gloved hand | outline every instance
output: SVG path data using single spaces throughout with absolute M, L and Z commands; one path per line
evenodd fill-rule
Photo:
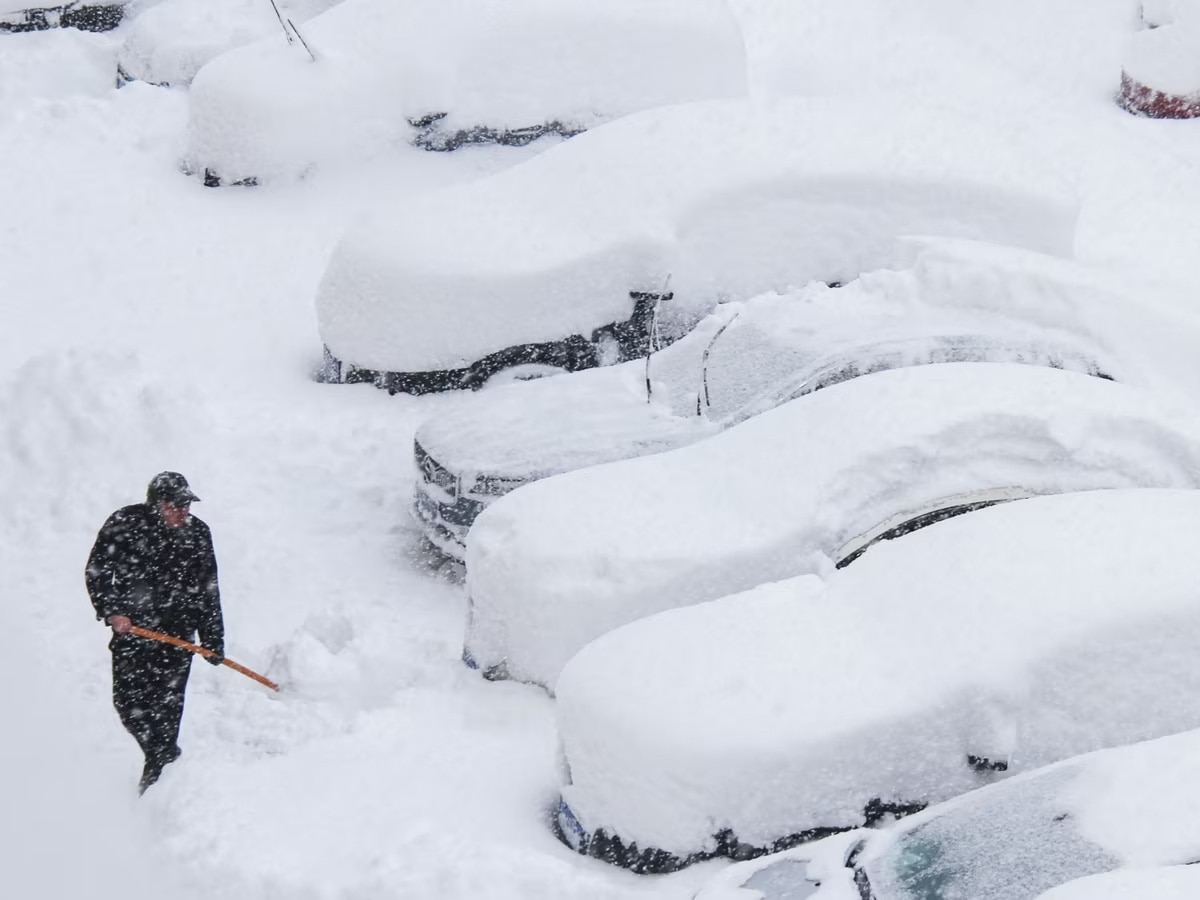
M 225 658 L 223 652 L 219 651 L 215 651 L 212 655 L 205 656 L 206 661 L 215 666 L 219 666 L 223 663 Z

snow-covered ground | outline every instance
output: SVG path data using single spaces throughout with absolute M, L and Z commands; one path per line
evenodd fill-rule
M 576 857 L 551 835 L 547 810 L 554 793 L 552 706 L 534 691 L 492 689 L 459 663 L 465 603 L 456 586 L 439 582 L 409 556 L 416 534 L 406 511 L 412 489 L 411 436 L 426 406 L 363 386 L 343 389 L 315 384 L 308 376 L 320 360 L 311 301 L 326 255 L 349 214 L 377 192 L 411 193 L 491 171 L 533 151 L 476 151 L 450 156 L 417 152 L 358 181 L 327 181 L 284 192 L 234 193 L 208 190 L 179 173 L 187 94 L 138 84 L 113 91 L 110 72 L 120 37 L 54 31 L 0 47 L 0 359 L 0 590 L 8 619 L 0 643 L 5 733 L 0 759 L 16 785 L 0 805 L 6 890 L 17 896 L 166 897 L 265 897 L 687 897 L 691 887 L 652 885 Z M 135 791 L 140 755 L 110 706 L 106 629 L 94 621 L 83 587 L 83 565 L 95 531 L 113 508 L 140 499 L 150 476 L 166 467 L 184 471 L 205 501 L 195 511 L 214 528 L 232 657 L 285 682 L 278 698 L 225 669 L 194 668 L 182 738 L 185 756 L 140 803 Z
M 431 578 L 412 557 L 410 438 L 420 417 L 458 399 L 389 397 L 368 387 L 322 387 L 308 380 L 320 353 L 311 304 L 319 276 L 342 229 L 364 206 L 487 174 L 541 149 L 478 149 L 446 155 L 406 151 L 299 183 L 248 192 L 208 191 L 176 171 L 186 143 L 187 93 L 135 84 L 116 92 L 112 79 L 124 26 L 108 35 L 59 32 L 0 36 L 0 587 L 6 615 L 0 646 L 5 731 L 0 756 L 10 783 L 0 807 L 6 896 L 271 898 L 489 897 L 687 898 L 706 871 L 645 880 L 573 855 L 552 838 L 546 810 L 555 792 L 552 705 L 536 688 L 485 684 L 458 663 L 465 605 L 459 588 Z M 879 0 L 811 4 L 747 2 L 754 85 L 849 97 L 886 88 L 898 96 L 971 98 L 1003 127 L 1024 128 L 1077 175 L 1084 200 L 1076 253 L 1142 283 L 1192 284 L 1200 235 L 1200 133 L 1189 123 L 1136 121 L 1113 106 L 1121 43 L 1137 16 L 1126 0 L 1015 0 L 971 6 L 940 0 L 900 6 Z M 196 667 L 183 727 L 184 757 L 142 801 L 136 801 L 137 750 L 110 708 L 105 629 L 94 622 L 83 589 L 82 566 L 97 527 L 116 506 L 139 499 L 151 474 L 166 467 L 184 471 L 205 501 L 196 511 L 214 528 L 233 658 L 278 675 L 289 687 L 277 699 L 226 670 Z

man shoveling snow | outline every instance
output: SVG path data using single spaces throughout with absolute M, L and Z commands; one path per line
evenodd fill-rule
M 149 629 L 188 642 L 198 633 L 208 661 L 215 666 L 224 662 L 224 633 L 215 555 L 209 526 L 190 514 L 190 504 L 199 500 L 182 474 L 163 471 L 151 480 L 145 503 L 127 506 L 113 513 L 101 528 L 91 552 L 85 573 L 87 589 L 98 618 L 111 627 L 113 702 L 126 730 L 138 741 L 146 759 L 138 790 L 143 793 L 182 752 L 177 744 L 192 653 L 186 649 L 139 636 L 135 631 Z

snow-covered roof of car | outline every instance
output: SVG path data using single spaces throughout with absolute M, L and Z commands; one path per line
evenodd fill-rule
M 553 686 L 563 663 L 584 644 L 608 630 L 653 612 L 715 598 L 762 582 L 818 570 L 839 545 L 899 511 L 921 507 L 933 499 L 989 487 L 1019 486 L 1037 494 L 1101 487 L 1194 487 L 1200 485 L 1200 428 L 1184 409 L 1127 385 L 1036 366 L 965 363 L 898 369 L 852 379 L 762 414 L 714 437 L 666 453 L 570 472 L 524 486 L 490 505 L 473 524 L 466 545 L 467 585 L 473 604 L 467 632 L 468 650 L 484 666 L 506 660 L 512 676 Z
M 223 55 L 205 66 L 193 82 L 188 156 L 195 168 L 213 168 L 228 180 L 299 175 L 314 164 L 345 164 L 381 152 L 392 152 L 415 135 L 406 119 L 447 112 L 444 126 L 516 128 L 558 121 L 584 127 L 649 107 L 707 97 L 741 95 L 746 87 L 744 47 L 739 25 L 722 0 L 415 0 L 347 0 L 299 29 L 318 61 L 297 44 L 289 46 L 281 33 Z
M 1069 256 L 1073 245 L 1076 211 L 1073 190 L 1049 160 L 962 112 L 812 99 L 706 101 L 650 110 L 607 124 L 489 178 L 421 195 L 402 208 L 379 209 L 346 234 L 334 251 L 316 298 L 321 336 L 336 357 L 359 367 L 391 371 L 453 369 L 509 345 L 560 339 L 630 317 L 630 289 L 655 290 L 669 277 L 674 299 L 662 305 L 665 316 L 692 321 L 721 299 L 740 299 L 817 280 L 846 281 L 889 262 L 897 235 L 924 234 L 980 239 Z
M 743 594 L 647 618 L 606 635 L 586 647 L 566 666 L 558 682 L 557 719 L 570 774 L 562 795 L 587 828 L 605 827 L 628 842 L 679 852 L 700 849 L 720 827 L 755 847 L 811 827 L 861 823 L 863 806 L 871 797 L 937 802 L 980 783 L 965 761 L 968 753 L 1007 757 L 1011 772 L 1031 769 L 1078 753 L 1194 728 L 1200 720 L 1194 646 L 1200 635 L 1200 610 L 1194 601 L 1200 566 L 1193 539 L 1200 520 L 1200 491 L 1092 491 L 1016 502 L 943 522 L 889 545 L 823 581 L 812 575 L 765 585 Z M 1118 832 L 1130 855 L 1154 846 L 1150 837 Z M 1109 816 L 1088 833 L 1123 828 Z M 1086 809 L 1089 795 L 1082 788 L 1077 802 Z

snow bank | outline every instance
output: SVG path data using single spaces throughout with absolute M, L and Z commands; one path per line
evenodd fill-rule
M 1200 619 L 1194 600 L 1200 565 L 1193 548 L 1200 494 L 1193 491 L 1119 491 L 1032 499 L 949 520 L 881 548 L 823 582 L 812 576 L 766 585 L 748 593 L 652 617 L 603 636 L 570 661 L 558 682 L 557 720 L 569 773 L 562 795 L 585 827 L 681 855 L 709 848 L 714 834 L 726 828 L 753 847 L 814 827 L 859 825 L 870 799 L 937 802 L 982 782 L 966 763 L 967 753 L 1010 762 L 1010 771 L 1037 767 L 1075 754 L 1194 728 L 1200 721 L 1200 674 L 1193 663 Z
M 33 97 L 89 96 L 98 97 L 111 91 L 113 82 L 113 53 L 111 40 L 103 35 L 70 29 L 23 34 L 5 41 L 20 40 L 22 52 L 0 52 L 0 121 L 4 120 L 18 101 Z
M 151 376 L 136 354 L 74 350 L 37 356 L 10 373 L 0 387 L 0 485 L 5 499 L 0 536 L 15 545 L 44 532 L 75 528 L 81 507 L 93 511 L 92 535 L 112 510 L 140 499 L 151 476 L 165 469 L 187 469 L 181 458 L 197 459 L 188 444 L 214 426 L 204 405 L 192 391 Z M 74 465 L 59 452 L 70 447 Z
M 300 32 L 318 59 L 314 63 L 300 45 L 287 46 L 281 34 L 221 56 L 207 65 L 194 81 L 188 155 L 195 169 L 211 169 L 226 180 L 298 176 L 314 164 L 350 164 L 408 141 L 416 134 L 406 121 L 444 112 L 438 127 L 512 129 L 558 122 L 576 130 L 641 109 L 699 98 L 740 95 L 745 89 L 745 61 L 740 29 L 722 0 L 618 0 L 597 5 L 586 0 L 405 0 L 351 0 L 307 23 Z
M 126 77 L 158 84 L 187 85 L 203 65 L 223 52 L 273 33 L 282 37 L 282 27 L 269 0 L 166 0 L 132 19 L 117 61 Z M 339 0 L 274 0 L 282 16 L 300 24 L 336 4 Z
M 511 676 L 552 687 L 563 664 L 587 642 L 620 625 L 661 610 L 711 599 L 767 581 L 821 569 L 838 546 L 898 512 L 921 507 L 941 497 L 987 487 L 1019 486 L 1037 494 L 1105 487 L 1191 487 L 1200 485 L 1200 431 L 1179 409 L 1122 384 L 1032 366 L 952 364 L 875 373 L 803 397 L 698 444 L 652 456 L 559 475 L 522 488 L 500 499 L 476 519 L 467 543 L 467 585 L 472 601 L 465 644 L 484 668 L 505 661 Z
M 676 298 L 662 307 L 667 327 L 691 324 L 719 299 L 739 299 L 816 280 L 846 281 L 888 262 L 897 234 L 927 234 L 979 239 L 1068 256 L 1072 248 L 1076 207 L 1070 185 L 1045 157 L 968 116 L 937 108 L 899 109 L 882 104 L 783 100 L 775 102 L 713 101 L 647 111 L 594 130 L 488 179 L 417 197 L 403 209 L 379 211 L 348 232 L 334 252 L 316 298 L 321 337 L 337 358 L 360 367 L 388 371 L 426 371 L 459 367 L 512 344 L 562 339 L 631 316 L 630 289 L 655 290 L 669 277 Z

